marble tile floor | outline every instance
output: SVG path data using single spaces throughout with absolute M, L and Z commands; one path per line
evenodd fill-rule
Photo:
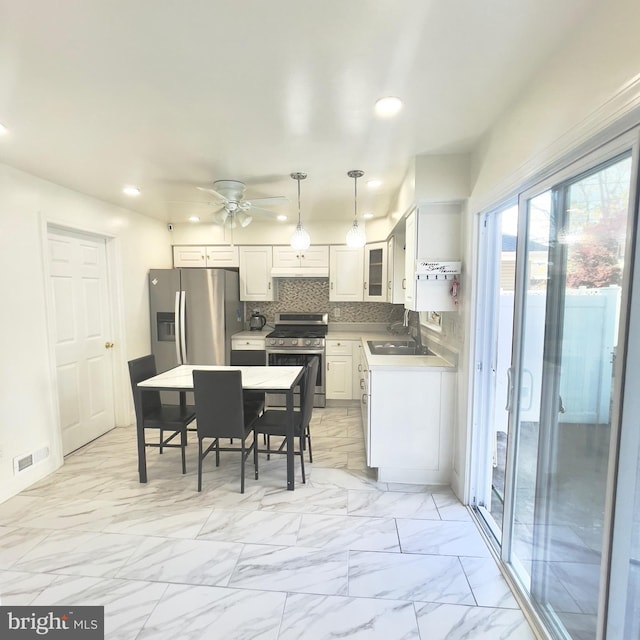
M 307 485 L 301 484 L 299 470 L 295 492 L 286 491 L 285 456 L 260 457 L 260 478 L 256 481 L 248 471 L 244 496 L 239 493 L 239 456 L 227 452 L 217 469 L 212 458 L 206 459 L 202 493 L 196 491 L 197 447 L 195 436 L 190 434 L 185 477 L 180 472 L 180 450 L 148 451 L 148 484 L 138 483 L 134 427 L 117 428 L 66 458 L 63 468 L 0 506 L 0 599 L 2 604 L 105 605 L 106 638 L 110 640 L 321 640 L 337 638 L 395 640 L 531 640 L 535 638 L 468 513 L 447 487 L 379 484 L 365 465 L 359 407 L 355 405 L 314 410 L 312 425 L 314 464 L 307 464 Z

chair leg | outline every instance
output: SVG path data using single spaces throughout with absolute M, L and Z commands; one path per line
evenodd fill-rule
M 183 475 L 186 474 L 186 456 L 187 436 L 186 427 L 181 432 L 181 443 L 182 465 L 182 471 Z
M 257 480 L 259 476 L 258 463 L 258 444 L 257 435 L 254 431 L 253 445 L 254 461 L 255 479 Z
M 202 449 L 202 439 L 198 437 L 198 492 L 201 492 L 202 482 L 202 464 L 203 460 Z
M 216 439 L 215 441 L 216 453 L 216 467 L 219 467 L 220 461 L 220 454 L 219 443 L 219 439 Z
M 160 439 L 159 454 L 162 454 L 163 452 L 163 445 L 162 447 L 163 441 L 163 429 L 160 429 Z
M 311 463 L 313 462 L 312 453 L 311 439 L 310 432 L 310 428 L 307 424 L 306 431 L 305 429 L 306 433 L 305 435 L 308 446 L 309 452 L 309 462 Z
M 304 441 L 305 439 L 303 434 L 300 434 L 299 442 L 299 446 L 301 465 L 302 479 L 302 483 L 304 484 L 306 483 L 306 479 L 304 461 Z
M 243 494 L 245 488 L 244 484 L 245 480 L 245 460 L 246 456 L 245 451 L 245 440 L 243 438 L 241 448 L 241 494 Z

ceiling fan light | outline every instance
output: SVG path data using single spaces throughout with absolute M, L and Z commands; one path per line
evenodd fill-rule
M 308 233 L 299 222 L 295 230 L 290 239 L 290 245 L 293 249 L 298 250 L 306 250 L 310 245 L 311 241 Z
M 346 238 L 346 243 L 348 247 L 353 248 L 358 248 L 363 247 L 366 243 L 366 235 L 364 230 L 358 224 L 357 220 L 354 220 L 353 225 L 347 233 Z
M 235 218 L 242 228 L 246 227 L 252 222 L 253 218 L 249 215 L 243 211 L 241 211 L 235 215 Z
M 213 217 L 215 222 L 222 225 L 226 222 L 228 216 L 228 212 L 224 209 L 220 211 L 216 213 L 215 213 Z

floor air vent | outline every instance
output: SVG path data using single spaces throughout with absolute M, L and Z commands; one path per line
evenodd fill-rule
M 19 457 L 15 457 L 13 461 L 14 465 L 14 476 L 24 471 L 30 467 L 46 459 L 49 455 L 49 447 L 43 447 L 35 451 L 24 456 Z

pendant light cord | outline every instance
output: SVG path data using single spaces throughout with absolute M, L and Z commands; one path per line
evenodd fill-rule
M 357 181 L 358 177 L 357 174 L 354 178 L 354 221 L 357 225 Z

